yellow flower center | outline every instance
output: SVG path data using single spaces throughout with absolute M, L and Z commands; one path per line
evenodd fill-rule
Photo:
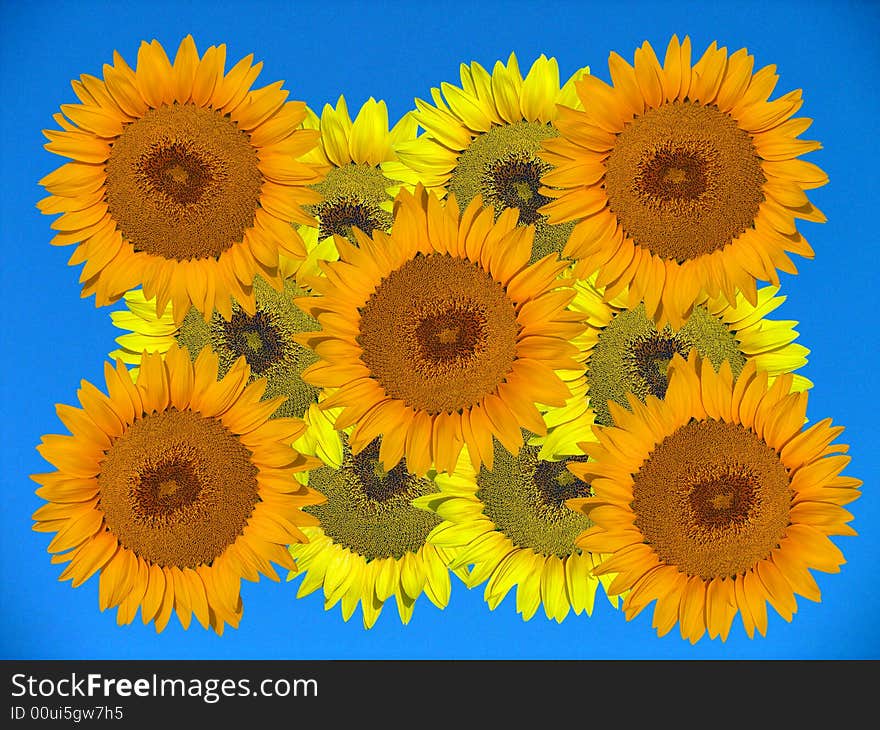
M 385 190 L 394 182 L 385 177 L 378 168 L 369 165 L 351 163 L 343 167 L 334 167 L 321 182 L 311 186 L 325 198 L 322 202 L 311 207 L 311 212 L 319 220 L 319 237 L 339 235 L 356 244 L 352 229 L 357 227 L 369 237 L 375 229 L 386 231 L 391 226 L 392 214 L 381 206 L 392 199 Z
M 530 154 L 511 152 L 488 165 L 484 174 L 483 190 L 487 203 L 495 205 L 500 211 L 507 208 L 519 208 L 519 224 L 524 225 L 536 223 L 543 218 L 537 210 L 551 200 L 539 192 L 541 175 L 550 169 L 549 165 Z
M 512 184 L 513 189 L 517 197 L 524 202 L 532 200 L 539 195 L 534 185 L 530 185 L 528 181 L 518 180 L 514 180 Z
M 206 345 L 218 354 L 220 377 L 224 375 L 239 357 L 244 356 L 251 368 L 252 378 L 261 377 L 267 379 L 265 398 L 284 396 L 288 399 L 278 407 L 274 417 L 302 416 L 311 404 L 317 402 L 318 389 L 302 380 L 301 372 L 317 360 L 317 354 L 293 340 L 295 333 L 318 330 L 317 322 L 293 304 L 293 298 L 304 294 L 291 280 L 286 281 L 283 292 L 279 292 L 258 276 L 254 283 L 256 313 L 250 316 L 234 303 L 232 318 L 228 321 L 215 311 L 208 323 L 194 307 L 188 312 L 175 338 L 180 346 L 186 346 L 193 360 Z
M 400 558 L 406 553 L 416 553 L 424 545 L 427 534 L 441 521 L 434 513 L 414 507 L 411 503 L 414 498 L 439 491 L 430 480 L 408 473 L 404 459 L 388 472 L 383 468 L 379 459 L 380 442 L 376 439 L 355 456 L 346 445 L 341 468 L 322 467 L 309 473 L 309 484 L 327 497 L 326 503 L 303 508 L 307 512 L 319 517 L 324 532 L 336 543 L 368 559 Z
M 522 121 L 514 123 L 494 126 L 489 130 L 475 137 L 467 148 L 461 153 L 451 174 L 448 186 L 449 192 L 454 193 L 460 205 L 465 206 L 478 194 L 482 196 L 485 205 L 493 205 L 496 215 L 509 208 L 519 209 L 519 225 L 535 224 L 535 234 L 531 263 L 553 252 L 561 252 L 573 227 L 573 223 L 548 225 L 545 217 L 537 211 L 551 199 L 539 193 L 542 175 L 553 168 L 537 156 L 542 140 L 558 136 L 558 131 L 549 124 Z
M 476 496 L 483 504 L 483 512 L 515 546 L 549 556 L 564 557 L 581 551 L 574 546 L 574 538 L 593 524 L 588 518 L 564 505 L 566 499 L 590 495 L 589 485 L 578 479 L 566 468 L 567 461 L 547 461 L 538 458 L 538 448 L 526 445 L 514 457 L 496 442 L 492 470 L 482 467 L 477 477 L 478 490 Z
M 258 375 L 266 371 L 283 357 L 285 344 L 280 328 L 276 326 L 270 313 L 258 310 L 254 315 L 249 315 L 239 310 L 234 312 L 230 321 L 224 321 L 220 323 L 225 341 L 230 350 L 244 355 L 254 374 Z
M 695 347 L 700 355 L 709 359 L 717 369 L 725 359 L 730 362 L 735 377 L 747 361 L 735 336 L 722 321 L 700 305 L 695 306 L 691 315 L 682 327 L 675 332 L 668 325 L 658 332 L 653 321 L 645 315 L 644 304 L 631 309 L 617 312 L 609 323 L 600 330 L 596 344 L 590 356 L 587 371 L 588 390 L 592 407 L 596 414 L 596 422 L 602 425 L 613 425 L 607 404 L 610 399 L 627 408 L 626 394 L 631 392 L 644 401 L 650 395 L 663 399 L 668 385 L 667 368 L 675 353 L 685 357 Z
M 245 330 L 243 333 L 246 346 L 253 352 L 257 353 L 264 350 L 264 342 L 257 328 L 250 330 Z M 251 317 L 252 321 L 257 317 Z

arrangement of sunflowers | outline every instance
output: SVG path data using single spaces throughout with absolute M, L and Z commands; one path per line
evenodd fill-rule
M 563 82 L 555 59 L 542 56 L 522 71 L 515 55 L 488 68 L 462 64 L 459 84 L 443 82 L 392 126 L 385 103 L 371 98 L 353 115 L 342 97 L 318 114 L 276 83 L 254 88 L 263 65 L 249 55 L 228 68 L 224 44 L 200 52 L 189 35 L 171 60 L 159 42 L 142 43 L 133 69 L 116 51 L 100 78 L 85 74 L 72 84 L 80 103 L 62 105 L 45 149 L 71 160 L 39 181 L 49 194 L 37 206 L 53 219 L 53 245 L 74 246 L 69 265 L 81 265 L 82 295 L 101 307 L 125 301 L 108 314 L 120 331 L 100 388 L 83 380 L 76 406 L 56 406 L 69 435 L 45 435 L 37 449 L 55 470 L 33 476 L 44 504 L 33 516 L 35 530 L 53 533 L 48 549 L 74 587 L 99 574 L 99 609 L 116 608 L 120 625 L 140 617 L 162 632 L 174 612 L 185 629 L 195 620 L 219 633 L 242 620 L 241 580 L 298 578 L 298 597 L 317 591 L 349 621 L 359 606 L 366 629 L 393 598 L 402 623 L 409 623 L 420 595 L 442 609 L 449 603 L 453 574 L 494 610 L 514 588 L 516 609 L 526 621 L 541 609 L 554 621 L 591 611 L 602 594 L 629 620 L 653 603 L 653 625 L 660 636 L 678 626 L 683 639 L 726 638 L 737 615 L 749 637 L 767 631 L 767 604 L 791 621 L 799 597 L 821 598 L 811 571 L 838 572 L 845 559 L 830 537 L 855 534 L 846 505 L 859 497 L 861 480 L 841 474 L 850 460 L 831 420 L 807 421 L 809 380 L 795 372 L 807 362 L 794 322 L 771 319 L 783 300 L 779 272 L 798 273 L 791 256 L 814 257 L 796 222 L 826 220 L 805 193 L 829 181 L 819 166 L 799 158 L 822 145 L 800 138 L 812 120 L 800 117 L 801 90 L 771 99 L 778 77 L 772 64 L 756 70 L 754 56 L 712 44 L 694 61 L 689 38 L 671 38 L 662 61 L 646 41 L 630 63 L 613 51 L 609 57 L 610 86 L 582 68 Z

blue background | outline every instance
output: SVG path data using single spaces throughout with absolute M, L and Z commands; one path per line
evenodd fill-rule
M 875 449 L 878 387 L 876 206 L 878 117 L 878 4 L 865 2 L 602 2 L 226 2 L 2 2 L 0 21 L 2 165 L 0 200 L 0 292 L 3 302 L 0 416 L 0 583 L 0 659 L 163 658 L 564 658 L 873 659 L 878 657 L 878 456 Z M 442 612 L 421 597 L 410 625 L 402 626 L 391 602 L 370 632 L 363 629 L 359 610 L 346 625 L 337 608 L 325 613 L 319 593 L 296 600 L 297 583 L 243 582 L 244 617 L 240 627 L 219 637 L 195 624 L 184 632 L 174 617 L 162 635 L 140 621 L 118 628 L 114 611 L 97 611 L 97 577 L 75 590 L 61 581 L 45 550 L 51 535 L 31 531 L 31 514 L 41 504 L 27 475 L 50 469 L 35 450 L 42 434 L 65 432 L 54 412 L 55 402 L 73 403 L 81 378 L 103 386 L 102 365 L 119 331 L 111 326 L 108 310 L 80 298 L 79 269 L 65 264 L 73 248 L 49 247 L 51 217 L 40 215 L 34 205 L 44 194 L 36 181 L 66 161 L 43 150 L 42 128 L 55 128 L 52 117 L 62 103 L 76 103 L 69 81 L 84 72 L 99 76 L 116 48 L 133 67 L 141 40 L 159 39 L 172 57 L 184 34 L 193 33 L 200 52 L 212 44 L 227 43 L 227 67 L 250 52 L 265 62 L 260 85 L 283 79 L 292 96 L 317 110 L 343 93 L 354 111 L 370 96 L 386 99 L 393 122 L 444 80 L 459 84 L 459 63 L 477 60 L 488 68 L 514 50 L 525 70 L 540 53 L 557 57 L 564 79 L 581 65 L 608 81 L 607 56 L 614 49 L 627 59 L 647 39 L 661 57 L 671 34 L 691 35 L 696 59 L 713 39 L 733 51 L 745 45 L 756 57 L 756 67 L 776 63 L 781 77 L 774 96 L 802 87 L 806 101 L 799 114 L 816 120 L 804 137 L 821 140 L 825 148 L 806 157 L 829 172 L 830 184 L 809 194 L 830 219 L 824 224 L 803 223 L 800 227 L 818 254 L 814 260 L 797 259 L 801 273 L 782 280 L 788 299 L 775 317 L 800 321 L 800 341 L 813 350 L 803 373 L 815 381 L 807 414 L 812 421 L 830 417 L 843 426 L 853 460 L 845 473 L 864 479 L 864 496 L 851 505 L 859 537 L 834 538 L 849 561 L 838 574 L 815 573 L 824 598 L 819 605 L 803 600 L 791 625 L 771 611 L 768 636 L 748 640 L 738 618 L 726 643 L 704 639 L 693 647 L 674 632 L 659 639 L 650 625 L 650 609 L 629 624 L 599 596 L 593 618 L 570 615 L 560 626 L 539 613 L 527 624 L 516 612 L 513 593 L 492 613 L 483 602 L 481 588 L 469 591 L 454 577 L 451 604 Z

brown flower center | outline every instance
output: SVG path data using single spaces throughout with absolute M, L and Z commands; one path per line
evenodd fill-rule
M 789 474 L 774 450 L 743 426 L 708 419 L 703 421 L 693 420 L 668 437 L 653 450 L 634 478 L 632 507 L 637 516 L 636 525 L 662 560 L 686 573 L 706 579 L 741 574 L 769 555 L 779 543 L 789 523 L 791 500 Z
M 454 306 L 437 314 L 424 317 L 416 327 L 415 334 L 423 360 L 439 363 L 467 360 L 473 355 L 478 345 L 485 337 L 485 318 L 479 310 L 469 309 Z
M 225 176 L 221 169 L 213 169 L 212 161 L 204 157 L 189 143 L 174 142 L 164 146 L 157 146 L 139 160 L 138 171 L 148 180 L 153 191 L 164 194 L 172 201 L 182 206 L 197 203 L 204 193 L 222 182 Z
M 751 508 L 755 501 L 755 486 L 753 482 L 753 475 L 733 470 L 725 473 L 720 477 L 710 478 L 695 485 L 689 497 L 691 508 L 702 524 L 710 528 L 719 528 L 741 526 L 749 519 Z
M 361 311 L 359 342 L 363 351 L 361 358 L 389 396 L 402 400 L 409 406 L 433 414 L 458 411 L 476 404 L 484 396 L 493 392 L 512 367 L 519 328 L 513 303 L 507 298 L 504 288 L 479 266 L 470 261 L 439 254 L 417 255 L 383 279 Z
M 106 167 L 106 200 L 111 214 L 125 237 L 136 250 L 175 261 L 216 258 L 241 240 L 246 230 L 252 226 L 259 203 L 263 179 L 258 167 L 259 159 L 249 137 L 228 118 L 211 109 L 188 104 L 173 104 L 147 111 L 144 116 L 126 125 L 121 135 L 114 140 Z
M 156 466 L 145 468 L 135 488 L 135 497 L 143 515 L 159 516 L 171 513 L 194 502 L 201 491 L 201 484 L 190 463 L 172 459 L 159 462 Z
M 733 118 L 714 107 L 690 102 L 672 102 L 647 111 L 632 121 L 619 135 L 606 163 L 605 187 L 611 211 L 615 213 L 626 232 L 635 242 L 661 258 L 682 262 L 723 248 L 752 226 L 763 199 L 762 188 L 766 180 L 750 135 L 739 127 Z
M 707 176 L 708 168 L 707 160 L 711 158 L 711 150 L 708 145 L 699 146 L 695 145 L 689 150 L 685 144 L 676 148 L 670 145 L 666 148 L 660 148 L 642 164 L 636 185 L 647 194 L 665 201 L 684 200 L 697 200 L 708 188 Z
M 101 509 L 108 527 L 124 546 L 141 558 L 162 566 L 195 567 L 201 564 L 208 565 L 241 535 L 259 499 L 256 477 L 258 470 L 251 460 L 251 453 L 218 419 L 201 417 L 197 412 L 171 410 L 146 416 L 134 422 L 111 446 L 102 465 L 98 479 Z

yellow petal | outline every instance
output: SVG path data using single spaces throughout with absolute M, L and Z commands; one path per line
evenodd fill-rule
M 190 100 L 193 82 L 199 61 L 198 52 L 192 35 L 187 35 L 181 42 L 176 55 L 173 66 L 174 72 L 175 98 L 177 102 L 183 104 Z
M 138 53 L 136 71 L 136 81 L 141 95 L 150 107 L 159 108 L 163 103 L 172 101 L 175 90 L 173 84 L 169 83 L 173 77 L 172 66 L 162 46 L 155 40 L 149 44 L 142 40 Z

